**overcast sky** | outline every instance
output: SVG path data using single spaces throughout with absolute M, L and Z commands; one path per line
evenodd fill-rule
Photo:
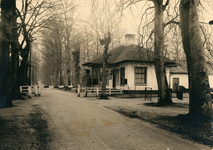
M 138 3 L 137 4 L 135 7 L 132 7 L 132 13 L 129 8 L 124 11 L 123 21 L 122 25 L 123 23 L 124 28 L 126 28 L 126 33 L 137 33 L 140 20 L 140 15 L 141 15 L 143 11 L 141 12 L 139 11 L 141 11 L 144 5 L 144 1 Z M 93 0 L 72 0 L 78 5 L 77 9 L 79 13 L 79 19 L 85 20 L 88 19 L 91 11 L 91 1 Z M 204 17 L 200 18 L 200 21 L 203 21 L 207 23 L 211 20 L 213 20 L 213 0 L 206 0 L 202 0 L 203 7 L 207 10 L 204 13 Z M 22 0 L 17 0 L 17 7 L 20 8 L 21 8 L 21 6 Z M 207 1 L 211 4 L 211 6 L 207 5 L 206 4 Z M 148 6 L 149 6 L 153 5 L 151 1 Z M 173 0 L 169 2 L 174 2 L 178 0 Z M 144 11 L 145 9 L 145 8 L 143 9 Z M 36 1 L 38 0 L 33 0 Z M 100 1 L 102 0 L 97 0 Z
M 141 2 L 137 3 L 137 6 L 133 7 L 131 11 L 129 10 L 131 9 L 127 9 L 124 11 L 123 22 L 124 27 L 126 28 L 128 33 L 132 32 L 133 33 L 137 33 L 138 29 L 138 27 L 140 20 L 140 15 L 142 14 L 141 9 L 144 6 L 145 2 Z M 207 23 L 211 20 L 213 20 L 213 0 L 202 0 L 203 7 L 206 9 L 202 18 L 200 18 L 200 21 L 203 21 Z M 80 17 L 89 19 L 88 18 L 90 13 L 91 3 L 92 0 L 75 0 L 76 4 L 80 5 L 79 6 L 79 9 L 78 9 L 81 13 Z M 207 5 L 206 1 L 210 1 L 208 2 L 212 5 L 211 6 Z M 149 4 L 149 6 L 153 5 L 151 1 Z M 142 10 L 145 10 L 146 6 L 145 8 Z M 173 1 L 170 2 L 174 2 L 174 0 Z M 100 1 L 102 0 L 97 0 Z

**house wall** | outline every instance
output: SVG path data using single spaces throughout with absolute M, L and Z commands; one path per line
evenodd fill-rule
M 142 63 L 124 62 L 126 63 L 122 63 L 117 67 L 112 69 L 119 69 L 119 86 L 116 86 L 116 89 L 134 90 L 145 90 L 145 87 L 151 87 L 153 91 L 154 90 L 158 90 L 157 83 L 156 75 L 155 72 L 155 68 L 153 64 L 145 64 L 147 63 L 140 64 Z M 135 74 L 134 69 L 136 66 L 139 67 L 147 67 L 147 84 L 142 86 L 136 86 L 135 83 Z M 124 86 L 120 85 L 120 68 L 123 68 L 121 67 L 125 67 L 125 79 L 127 79 L 127 85 Z M 113 79 L 111 80 L 109 80 L 109 86 L 106 87 L 108 88 L 112 88 L 113 86 Z M 166 73 L 168 83 L 169 81 L 169 68 L 166 68 Z

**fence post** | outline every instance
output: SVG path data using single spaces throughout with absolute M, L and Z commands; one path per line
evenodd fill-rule
M 120 89 L 120 94 L 122 94 L 122 89 Z
M 29 86 L 28 87 L 28 93 L 30 98 L 31 98 L 31 94 L 32 92 L 31 88 L 33 87 Z
M 97 96 L 99 96 L 99 88 L 97 88 Z
M 109 88 L 109 95 L 111 95 L 111 88 Z
M 34 87 L 35 95 L 38 95 L 38 89 L 37 88 L 39 87 L 35 86 Z
M 20 86 L 20 93 L 22 93 L 22 86 Z

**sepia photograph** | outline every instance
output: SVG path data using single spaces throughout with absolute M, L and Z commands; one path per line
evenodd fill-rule
M 213 0 L 208 0 L 0 0 L 0 150 L 213 150 Z

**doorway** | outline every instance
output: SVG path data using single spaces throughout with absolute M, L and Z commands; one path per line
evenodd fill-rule
M 117 84 L 119 81 L 119 70 L 118 69 L 114 69 L 113 72 L 113 89 L 114 89 L 117 87 L 115 86 L 119 84 Z

